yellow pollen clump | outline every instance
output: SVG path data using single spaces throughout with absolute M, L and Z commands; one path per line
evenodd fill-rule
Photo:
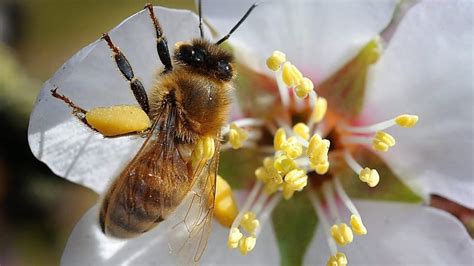
M 379 182 L 380 178 L 378 173 L 375 169 L 371 169 L 366 167 L 367 168 L 362 169 L 359 174 L 359 179 L 363 182 L 367 183 L 369 187 L 375 187 Z
M 295 191 L 301 191 L 307 184 L 307 178 L 306 171 L 298 169 L 296 169 L 291 171 L 287 174 L 286 175 L 284 179 L 283 192 L 283 196 L 286 200 L 290 199 L 293 195 Z
M 286 60 L 286 55 L 283 53 L 279 51 L 274 51 L 271 56 L 267 59 L 266 63 L 268 68 L 273 71 L 276 71 L 280 68 L 281 64 L 285 62 Z
M 260 223 L 258 219 L 256 219 L 256 217 L 255 213 L 251 212 L 246 212 L 242 217 L 242 219 L 240 223 L 240 226 L 246 230 L 249 233 L 253 235 L 256 233 L 256 229 L 260 226 Z
M 341 246 L 345 246 L 353 241 L 353 234 L 351 229 L 344 223 L 342 223 L 338 225 L 336 224 L 331 227 L 331 235 L 335 241 L 335 242 Z
M 247 131 L 239 127 L 234 123 L 233 122 L 230 126 L 229 137 L 229 141 L 233 149 L 237 149 L 242 147 L 244 142 L 244 141 L 248 139 L 248 135 Z
M 276 132 L 274 138 L 274 149 L 277 150 L 277 151 L 282 149 L 282 145 L 286 142 L 286 134 L 284 129 L 283 128 L 279 128 Z
M 396 142 L 394 138 L 389 134 L 385 132 L 381 131 L 378 131 L 375 135 L 372 142 L 372 146 L 375 150 L 380 151 L 386 152 L 389 148 L 394 146 Z
M 293 137 L 288 138 L 286 142 L 284 142 L 281 146 L 281 148 L 286 154 L 290 159 L 294 159 L 302 155 L 303 149 L 302 144 L 300 143 L 296 137 L 292 136 Z
M 409 128 L 413 127 L 417 123 L 419 118 L 418 117 L 417 115 L 412 115 L 404 114 L 395 118 L 395 120 L 396 124 L 402 127 Z
M 227 243 L 228 248 L 237 248 L 239 245 L 240 240 L 243 238 L 243 235 L 238 228 L 232 228 L 229 235 Z
M 317 97 L 317 99 L 312 113 L 311 116 L 314 121 L 314 122 L 318 123 L 323 120 L 327 111 L 327 101 L 325 98 L 321 97 Z
M 351 215 L 350 222 L 353 232 L 358 235 L 365 235 L 367 234 L 367 230 L 362 221 L 360 216 L 356 214 L 352 214 L 354 215 Z
M 282 78 L 285 84 L 289 87 L 294 87 L 300 84 L 303 77 L 303 76 L 299 70 L 293 65 L 289 62 L 285 62 L 283 65 L 282 74 Z
M 241 239 L 240 238 L 239 247 L 240 251 L 242 255 L 245 255 L 252 250 L 255 246 L 256 242 L 256 238 L 254 237 L 246 237 Z
M 118 105 L 120 106 L 102 107 L 94 108 L 86 113 L 85 117 L 88 124 L 104 136 L 114 136 L 143 131 L 149 128 L 151 124 L 149 117 L 142 109 L 136 106 Z
M 310 129 L 309 128 L 306 124 L 302 123 L 297 123 L 293 128 L 294 133 L 296 134 L 305 140 L 308 140 L 310 136 L 309 133 L 310 133 Z
M 326 265 L 329 266 L 346 266 L 348 262 L 346 257 L 344 253 L 340 252 L 337 252 L 336 255 L 332 256 L 330 256 L 328 260 Z
M 216 190 L 214 212 L 214 216 L 223 226 L 230 227 L 237 216 L 238 212 L 236 201 L 233 194 L 230 186 L 221 176 L 217 175 L 216 180 Z
M 314 85 L 312 81 L 309 79 L 305 77 L 301 80 L 300 84 L 295 87 L 295 91 L 297 96 L 301 98 L 303 98 L 307 97 L 310 92 L 314 89 Z

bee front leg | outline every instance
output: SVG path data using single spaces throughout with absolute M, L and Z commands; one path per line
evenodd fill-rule
M 157 49 L 157 50 L 160 60 L 165 67 L 163 73 L 167 73 L 173 69 L 170 55 L 166 38 L 164 35 L 160 24 L 154 13 L 153 6 L 152 4 L 147 4 L 145 7 L 148 11 L 151 19 L 155 28 L 156 35 Z
M 64 102 L 73 109 L 73 115 L 78 118 L 81 122 L 92 130 L 103 135 L 105 137 L 117 137 L 137 134 L 143 136 L 146 131 L 150 128 L 151 124 L 149 117 L 142 109 L 136 106 L 125 105 L 121 105 L 106 107 L 101 107 L 93 108 L 88 111 L 76 105 L 67 97 L 57 92 L 57 87 L 56 89 L 51 90 L 52 96 Z

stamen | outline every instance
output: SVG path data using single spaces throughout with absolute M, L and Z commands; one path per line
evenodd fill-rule
M 242 147 L 245 140 L 247 140 L 249 136 L 248 132 L 243 129 L 239 127 L 234 123 L 231 123 L 230 127 L 229 136 L 229 141 L 233 149 L 237 149 Z
M 279 202 L 281 201 L 282 195 L 283 194 L 279 193 L 274 195 L 273 195 L 270 200 L 267 204 L 264 209 L 259 211 L 258 214 L 259 212 L 260 221 L 261 225 L 264 225 L 268 219 L 270 215 Z M 262 228 L 262 226 L 261 226 L 257 228 L 256 232 L 256 236 L 258 236 Z
M 234 249 L 238 247 L 239 243 L 243 236 L 239 229 L 234 227 L 235 228 L 231 228 L 228 239 L 227 244 L 228 248 Z
M 239 226 L 244 213 L 246 213 L 249 209 L 254 201 L 258 193 L 261 189 L 263 185 L 263 183 L 258 181 L 254 185 L 241 210 L 232 224 L 231 228 L 237 228 Z M 231 232 L 232 234 L 232 229 L 231 230 L 230 234 Z
M 250 237 L 241 238 L 239 244 L 239 249 L 242 255 L 246 255 L 249 252 L 255 247 L 256 241 L 256 237 L 254 237 L 250 236 Z
M 353 234 L 351 229 L 348 225 L 344 223 L 339 223 L 341 224 L 336 224 L 331 227 L 331 235 L 337 244 L 341 246 L 345 246 L 353 241 Z
M 325 182 L 322 186 L 322 190 L 324 197 L 325 200 L 328 205 L 330 213 L 333 219 L 335 219 L 336 223 L 340 223 L 341 222 L 336 204 L 336 201 L 334 195 L 334 191 L 331 182 Z
M 326 235 L 326 240 L 328 244 L 329 248 L 330 251 L 332 255 L 336 255 L 337 253 L 337 247 L 335 242 L 330 234 L 330 228 L 327 216 L 322 207 L 322 205 L 319 199 L 314 190 L 311 189 L 311 185 L 308 188 L 308 196 L 312 204 L 315 209 L 320 222 L 324 232 Z
M 298 123 L 294 126 L 293 127 L 293 132 L 299 136 L 300 137 L 307 141 L 308 139 L 309 141 L 310 134 L 310 130 L 308 126 L 306 124 L 302 123 Z
M 303 78 L 303 76 L 299 70 L 293 65 L 289 62 L 288 61 L 283 64 L 282 71 L 282 79 L 288 88 L 289 87 L 293 87 L 298 86 L 301 82 Z
M 337 252 L 337 254 L 329 257 L 329 258 L 326 265 L 329 266 L 346 266 L 348 262 L 346 257 L 344 253 L 341 252 Z
M 266 60 L 267 67 L 273 71 L 276 71 L 280 69 L 281 64 L 283 64 L 286 60 L 286 55 L 283 53 L 279 51 L 275 50 L 270 57 Z
M 255 234 L 256 230 L 260 225 L 259 221 L 256 219 L 256 215 L 254 212 L 248 211 L 242 217 L 242 219 L 240 225 L 243 228 L 249 233 L 253 235 Z
M 281 144 L 281 150 L 285 152 L 287 156 L 291 159 L 294 159 L 298 157 L 303 153 L 303 149 L 302 145 L 295 136 L 294 136 L 287 138 L 287 141 Z
M 286 134 L 284 129 L 283 128 L 279 128 L 276 132 L 274 136 L 274 149 L 277 151 L 282 150 L 282 147 L 283 145 L 286 141 Z
M 349 210 L 352 214 L 351 217 L 351 221 L 350 221 L 353 232 L 358 235 L 363 235 L 367 234 L 367 230 L 363 224 L 361 218 L 361 217 L 357 209 L 347 194 L 342 186 L 338 177 L 334 177 L 333 181 L 336 192 L 338 196 Z
M 372 146 L 374 150 L 386 152 L 389 148 L 394 146 L 396 142 L 394 138 L 389 134 L 385 132 L 381 131 L 378 131 L 375 135 L 372 142 Z
M 282 74 L 282 70 L 280 68 L 279 70 L 275 72 L 275 79 L 276 79 L 279 92 L 283 107 L 286 109 L 288 108 L 290 99 L 288 89 L 283 80 Z
M 314 106 L 312 113 L 310 117 L 310 124 L 317 123 L 321 122 L 325 116 L 325 115 L 327 111 L 327 101 L 325 98 L 321 97 L 317 97 Z
M 315 167 L 321 164 L 326 164 L 328 161 L 328 154 L 330 145 L 330 141 L 326 139 L 322 139 L 319 135 L 315 134 L 310 140 L 306 153 L 311 162 Z
M 380 178 L 378 172 L 374 169 L 367 168 L 363 168 L 357 163 L 348 150 L 344 150 L 344 158 L 351 169 L 359 175 L 359 179 L 363 182 L 367 183 L 370 187 L 375 187 L 379 182 Z
M 288 200 L 289 199 L 293 196 L 294 192 L 299 191 L 301 191 L 307 184 L 307 178 L 306 171 L 298 169 L 294 169 L 287 174 L 286 175 L 284 179 L 283 191 L 282 191 L 284 199 Z
M 354 133 L 360 133 L 362 134 L 375 132 L 384 130 L 393 126 L 398 125 L 402 127 L 409 128 L 413 127 L 418 121 L 418 116 L 405 114 L 392 119 L 375 124 L 367 126 L 349 126 L 345 124 L 341 124 L 340 127 L 342 129 Z
M 301 79 L 300 84 L 295 87 L 295 91 L 297 96 L 301 98 L 306 98 L 311 91 L 313 91 L 314 87 L 314 86 L 313 82 L 309 79 L 305 77 Z

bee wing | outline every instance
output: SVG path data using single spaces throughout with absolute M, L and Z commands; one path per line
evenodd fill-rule
M 170 246 L 171 252 L 177 254 L 179 259 L 180 264 L 195 264 L 199 262 L 206 248 L 210 233 L 213 215 L 216 184 L 216 178 L 218 169 L 220 144 L 217 137 L 215 141 L 215 150 L 214 155 L 210 160 L 199 162 L 195 172 L 195 181 L 189 193 L 177 211 L 176 216 L 172 218 L 175 222 L 170 235 Z

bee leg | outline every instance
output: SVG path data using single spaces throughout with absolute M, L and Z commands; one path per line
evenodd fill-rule
M 104 33 L 102 39 L 104 39 L 113 53 L 113 56 L 118 67 L 120 71 L 123 75 L 128 81 L 131 89 L 137 101 L 145 113 L 149 113 L 149 104 L 147 95 L 144 87 L 141 81 L 134 76 L 133 70 L 129 62 L 124 55 L 117 46 L 114 45 L 110 37 L 107 33 Z
M 59 99 L 65 103 L 73 109 L 73 115 L 75 116 L 88 127 L 93 130 L 96 131 L 87 121 L 86 119 L 86 115 L 87 111 L 73 103 L 69 98 L 57 92 L 58 88 L 57 87 L 51 90 L 51 95 L 55 98 Z
M 145 7 L 148 11 L 153 23 L 156 32 L 157 50 L 160 60 L 165 67 L 163 73 L 167 73 L 173 69 L 170 55 L 166 38 L 163 34 L 163 32 L 158 20 L 155 15 L 153 9 L 153 5 L 148 3 Z

